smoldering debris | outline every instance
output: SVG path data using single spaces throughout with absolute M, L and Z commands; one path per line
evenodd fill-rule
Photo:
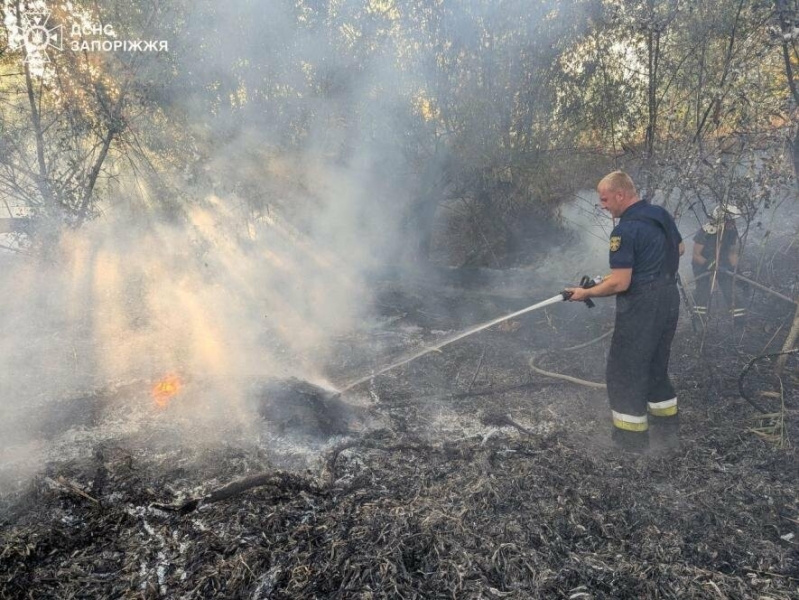
M 620 453 L 608 445 L 606 405 L 603 393 L 522 372 L 524 350 L 560 341 L 564 348 L 593 337 L 608 306 L 598 305 L 590 320 L 575 320 L 567 313 L 534 316 L 513 331 L 489 330 L 475 340 L 426 357 L 369 385 L 372 409 L 388 416 L 380 428 L 322 439 L 327 427 L 335 432 L 352 414 L 323 388 L 294 379 L 258 382 L 253 397 L 273 419 L 296 419 L 300 439 L 313 440 L 317 459 L 288 470 L 271 449 L 236 438 L 191 452 L 176 442 L 170 452 L 154 448 L 150 431 L 105 443 L 70 459 L 52 461 L 24 493 L 4 500 L 0 560 L 0 597 L 114 597 L 136 592 L 144 597 L 333 598 L 455 597 L 460 598 L 771 598 L 783 600 L 797 598 L 799 513 L 798 453 L 754 434 L 753 408 L 724 389 L 708 390 L 708 367 L 732 390 L 737 371 L 722 371 L 723 330 L 710 331 L 706 364 L 695 361 L 698 342 L 684 321 L 675 345 L 673 371 L 681 390 L 682 448 L 637 456 Z M 602 339 L 587 353 L 549 352 L 548 368 L 594 378 L 603 364 Z M 461 396 L 421 400 L 444 381 Z M 799 435 L 795 419 L 786 412 L 783 425 L 790 440 Z M 752 322 L 751 341 L 760 347 L 770 335 Z M 798 390 L 785 378 L 786 399 L 791 407 Z M 289 403 L 285 413 L 263 398 Z M 751 371 L 752 385 L 766 373 Z M 511 389 L 524 379 L 535 386 Z
M 713 434 L 702 449 L 658 458 L 618 456 L 601 452 L 589 453 L 560 434 L 533 439 L 506 435 L 432 444 L 379 432 L 335 454 L 325 473 L 263 476 L 260 486 L 243 490 L 234 482 L 204 496 L 215 499 L 181 515 L 154 505 L 178 498 L 171 482 L 191 476 L 169 468 L 160 472 L 123 453 L 105 457 L 106 490 L 97 504 L 75 489 L 91 489 L 92 464 L 63 465 L 74 489 L 36 484 L 24 499 L 26 509 L 2 533 L 2 597 L 122 596 L 135 589 L 146 597 L 230 597 L 259 598 L 336 597 L 580 598 L 621 597 L 796 598 L 797 555 L 788 535 L 796 531 L 797 489 L 789 474 L 797 469 L 796 456 L 776 457 L 762 444 L 737 440 L 730 430 Z M 203 476 L 227 479 L 240 471 L 242 457 L 227 453 Z
M 274 424 L 280 434 L 288 433 L 321 438 L 352 433 L 351 427 L 358 419 L 356 408 L 338 397 L 335 392 L 295 378 L 288 378 L 269 381 L 255 385 L 251 394 L 257 413 L 267 421 Z
M 129 406 L 124 387 L 116 404 L 113 391 L 67 397 L 64 414 L 81 427 L 103 429 L 102 438 L 82 437 L 80 451 L 52 457 L 22 493 L 0 495 L 0 597 L 119 597 L 135 593 L 144 597 L 329 598 L 455 597 L 460 598 L 796 598 L 799 579 L 799 497 L 796 406 L 799 385 L 790 371 L 778 379 L 764 360 L 747 371 L 746 389 L 774 409 L 767 420 L 736 394 L 736 383 L 753 350 L 772 352 L 791 315 L 775 309 L 764 295 L 753 294 L 745 330 L 732 339 L 723 323 L 711 322 L 704 337 L 694 335 L 686 314 L 674 344 L 672 371 L 680 392 L 681 447 L 633 457 L 610 448 L 605 393 L 532 372 L 526 367 L 531 353 L 547 350 L 546 370 L 588 380 L 601 380 L 613 303 L 600 302 L 592 312 L 570 305 L 529 315 L 513 328 L 493 328 L 382 375 L 345 399 L 300 378 L 252 378 L 234 383 L 245 391 L 246 415 L 213 420 L 202 429 L 195 423 L 204 410 L 202 381 L 194 379 L 159 413 L 148 398 L 151 415 L 192 417 L 192 445 L 169 418 L 143 419 L 138 429 L 110 430 L 90 407 L 100 397 L 104 409 Z M 388 348 L 419 344 L 471 324 L 473 309 L 485 309 L 485 298 L 465 295 L 446 319 L 431 320 L 431 311 L 441 304 L 434 293 L 394 288 L 385 312 L 401 316 L 380 325 L 380 337 L 362 332 L 335 339 L 330 369 L 344 380 L 359 373 Z

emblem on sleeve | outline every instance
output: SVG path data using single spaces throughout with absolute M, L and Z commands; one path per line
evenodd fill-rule
M 610 250 L 611 252 L 615 252 L 619 250 L 621 246 L 621 240 L 622 240 L 621 236 L 612 236 L 610 239 Z

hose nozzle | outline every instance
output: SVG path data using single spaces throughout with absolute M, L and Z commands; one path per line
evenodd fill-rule
M 581 279 L 579 286 L 580 288 L 587 289 L 592 288 L 603 281 L 604 277 L 600 275 L 595 276 L 594 278 L 590 278 L 588 275 L 584 275 Z M 592 308 L 596 305 L 590 298 L 586 298 L 584 302 L 588 308 Z M 564 300 L 568 300 L 571 296 L 571 292 L 562 292 Z

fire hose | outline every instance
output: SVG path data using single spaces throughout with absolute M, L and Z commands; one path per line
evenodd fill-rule
M 433 345 L 422 349 L 410 356 L 392 364 L 375 371 L 344 386 L 337 394 L 341 394 L 373 378 L 417 359 L 431 352 L 436 351 L 455 342 L 498 324 L 523 315 L 569 299 L 573 293 L 564 290 L 551 298 L 506 315 L 472 327 L 464 331 L 444 339 Z M 603 276 L 590 277 L 586 275 L 581 278 L 578 288 L 589 289 L 604 281 Z M 589 309 L 596 306 L 590 298 L 585 298 L 584 302 Z
M 776 357 L 795 354 L 799 353 L 799 347 L 791 350 L 753 357 L 745 366 L 739 375 L 737 384 L 740 396 L 746 400 L 749 404 L 761 413 L 765 414 L 769 412 L 755 400 L 751 395 L 747 394 L 744 385 L 744 381 L 748 373 L 756 363 L 762 360 L 769 360 Z

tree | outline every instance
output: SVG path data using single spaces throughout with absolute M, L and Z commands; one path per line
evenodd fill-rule
M 0 152 L 0 193 L 34 209 L 39 217 L 50 222 L 78 226 L 97 215 L 101 193 L 119 173 L 121 161 L 131 161 L 131 149 L 139 145 L 131 128 L 131 119 L 154 115 L 136 109 L 148 101 L 138 78 L 141 56 L 71 48 L 69 43 L 63 50 L 49 49 L 44 52 L 22 45 L 19 52 L 2 56 L 3 94 L 0 115 L 4 143 Z M 64 5 L 46 13 L 47 27 L 61 26 L 61 31 L 72 32 L 103 23 L 104 17 L 81 5 Z M 29 15 L 46 9 L 42 2 L 6 2 L 4 11 L 11 35 L 30 30 Z M 126 16 L 135 15 L 143 23 L 152 17 L 154 9 L 149 10 L 127 10 Z
M 778 36 L 784 67 L 784 73 L 790 93 L 791 105 L 789 110 L 791 131 L 788 142 L 791 151 L 795 185 L 799 187 L 799 119 L 796 114 L 799 109 L 799 84 L 797 80 L 798 76 L 796 72 L 799 61 L 799 51 L 797 47 L 797 38 L 799 38 L 799 2 L 788 0 L 774 0 L 776 12 L 777 28 L 775 32 Z M 799 308 L 797 308 L 790 331 L 782 348 L 782 352 L 787 352 L 793 348 L 799 336 Z M 782 371 L 786 363 L 787 354 L 780 357 L 778 364 L 778 372 Z

